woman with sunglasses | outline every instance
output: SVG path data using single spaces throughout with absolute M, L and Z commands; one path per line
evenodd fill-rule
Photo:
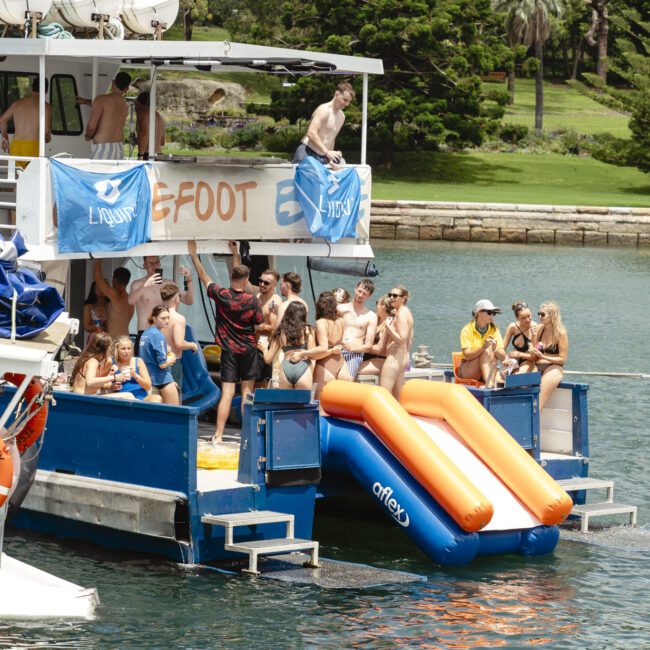
M 504 340 L 504 349 L 507 349 L 511 342 L 514 349 L 508 353 L 508 358 L 513 359 L 518 363 L 520 372 L 530 372 L 534 369 L 535 365 L 532 360 L 531 349 L 533 346 L 533 339 L 538 325 L 532 319 L 531 311 L 526 302 L 518 301 L 511 306 L 517 321 L 509 324 L 506 330 Z
M 408 290 L 403 285 L 397 285 L 388 294 L 390 301 L 390 307 L 395 311 L 394 316 L 388 317 L 385 322 L 385 350 L 386 358 L 382 366 L 380 374 L 380 386 L 384 387 L 398 400 L 404 380 L 404 374 L 409 363 L 409 353 L 413 339 L 413 317 L 410 309 L 406 306 L 409 296 Z
M 463 327 L 460 334 L 460 341 L 462 353 L 462 359 L 458 372 L 458 376 L 464 379 L 472 379 L 485 382 L 487 388 L 494 388 L 496 381 L 496 369 L 499 359 L 507 363 L 502 337 L 493 319 L 494 315 L 501 312 L 500 308 L 494 306 L 492 302 L 486 299 L 482 299 L 477 302 L 472 312 L 473 320 Z
M 559 306 L 555 303 L 549 301 L 542 304 L 538 313 L 540 323 L 533 341 L 532 360 L 542 374 L 539 399 L 539 409 L 543 409 L 554 390 L 559 384 L 563 377 L 564 369 L 568 356 L 569 345 L 567 332 L 562 322 Z

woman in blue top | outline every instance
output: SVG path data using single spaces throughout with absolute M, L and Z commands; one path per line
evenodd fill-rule
M 146 365 L 143 360 L 133 355 L 134 350 L 132 341 L 129 336 L 121 336 L 114 342 L 114 363 L 117 368 L 115 372 L 115 381 L 118 386 L 118 392 L 125 393 L 131 393 L 136 399 L 156 403 L 162 402 L 162 398 L 158 395 L 150 395 L 152 384 L 151 379 Z
M 164 404 L 180 405 L 179 393 L 169 369 L 176 361 L 176 356 L 168 349 L 166 340 L 161 330 L 168 327 L 170 318 L 169 311 L 164 305 L 158 305 L 153 309 L 148 321 L 151 325 L 142 334 L 139 351 L 142 359 L 145 363 L 149 372 L 153 386 L 159 390 Z

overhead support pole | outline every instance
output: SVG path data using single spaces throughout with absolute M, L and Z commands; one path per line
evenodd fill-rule
M 362 165 L 366 165 L 367 151 L 367 130 L 368 108 L 368 74 L 364 72 L 363 76 L 362 99 L 362 119 L 361 142 L 361 157 L 360 161 Z
M 156 130 L 156 66 L 152 65 L 150 69 L 150 85 L 149 118 L 148 141 L 148 148 L 149 160 L 153 160 L 155 156 Z M 140 154 L 144 152 L 139 152 Z
M 97 95 L 98 77 L 98 60 L 95 56 L 92 59 L 92 81 L 91 94 L 91 98 L 93 102 Z
M 39 58 L 39 153 L 39 157 L 45 157 L 45 97 L 46 93 L 45 88 L 45 59 L 44 55 L 40 55 Z

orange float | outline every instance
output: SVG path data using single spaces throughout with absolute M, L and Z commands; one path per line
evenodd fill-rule
M 16 437 L 15 439 L 17 448 L 22 455 L 28 447 L 35 443 L 44 430 L 48 415 L 49 406 L 47 402 L 41 405 L 35 400 L 30 407 L 30 417 Z M 43 392 L 43 388 L 41 382 L 37 379 L 32 379 L 24 393 L 23 399 L 30 403 L 34 397 Z M 4 379 L 18 387 L 21 385 L 26 375 L 10 373 L 4 373 Z
M 2 507 L 7 499 L 11 490 L 13 479 L 13 463 L 10 450 L 4 441 L 0 441 L 0 507 Z
M 447 457 L 388 391 L 378 386 L 335 380 L 326 384 L 321 395 L 321 406 L 329 415 L 366 422 L 375 434 L 420 484 L 446 511 L 462 529 L 468 532 L 478 531 L 490 522 L 494 511 L 492 504 L 485 497 Z
M 544 525 L 557 525 L 569 515 L 573 504 L 569 496 L 482 406 L 465 387 L 450 383 L 413 380 L 405 383 L 399 400 L 409 414 L 445 420 L 465 443 Z

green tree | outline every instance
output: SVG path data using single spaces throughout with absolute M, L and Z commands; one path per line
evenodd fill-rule
M 502 55 L 503 44 L 482 35 L 482 28 L 491 18 L 490 0 L 318 0 L 309 3 L 298 0 L 287 0 L 283 2 L 243 0 L 237 3 L 225 24 L 235 40 L 301 47 L 341 54 L 374 57 L 383 59 L 385 75 L 369 80 L 369 145 L 381 151 L 383 161 L 389 163 L 397 147 L 412 149 L 434 149 L 443 146 L 458 147 L 480 145 L 490 124 L 496 124 L 494 112 L 483 108 L 480 75 L 494 68 L 495 63 Z M 273 94 L 270 112 L 277 117 L 307 118 L 318 104 L 331 98 L 333 91 L 332 78 L 309 78 L 299 79 L 294 87 Z M 358 138 L 358 112 L 347 110 L 346 130 L 339 138 Z
M 551 17 L 561 15 L 563 9 L 562 0 L 493 0 L 493 5 L 496 11 L 506 14 L 506 27 L 511 43 L 522 43 L 529 47 L 534 47 L 534 53 L 537 60 L 535 75 L 535 128 L 538 132 L 542 130 L 544 108 L 543 91 L 544 68 L 543 63 L 543 47 L 552 32 Z
M 207 19 L 208 13 L 208 0 L 180 0 L 179 11 L 182 17 L 183 21 L 184 39 L 188 41 L 192 40 L 192 34 L 194 23 L 204 24 Z
M 622 36 L 616 43 L 619 54 L 610 64 L 611 71 L 625 82 L 620 87 L 610 86 L 597 74 L 583 74 L 589 85 L 576 82 L 572 84 L 602 104 L 617 111 L 630 115 L 629 127 L 632 134 L 632 139 L 623 139 L 610 136 L 601 139 L 600 145 L 592 151 L 594 156 L 608 163 L 637 167 L 644 172 L 650 172 L 650 24 L 634 9 L 624 9 L 620 15 L 611 17 L 612 22 Z

